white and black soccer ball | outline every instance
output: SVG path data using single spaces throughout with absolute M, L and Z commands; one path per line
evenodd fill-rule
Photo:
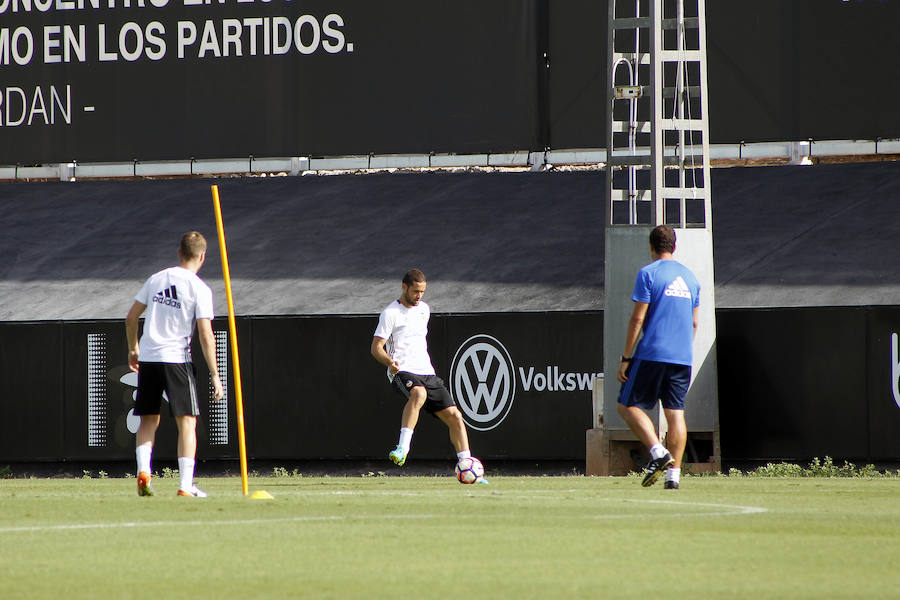
M 474 484 L 484 476 L 484 468 L 480 460 L 474 457 L 468 457 L 462 459 L 457 462 L 455 469 L 456 476 L 458 481 L 463 484 Z

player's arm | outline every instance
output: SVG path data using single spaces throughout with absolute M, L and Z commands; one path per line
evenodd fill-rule
M 146 308 L 146 305 L 136 300 L 126 316 L 126 333 L 128 349 L 128 359 L 129 367 L 133 372 L 138 372 L 139 352 L 139 345 L 138 332 L 139 318 Z
M 626 329 L 626 340 L 622 356 L 631 358 L 640 336 L 644 321 L 649 307 L 649 303 L 638 302 L 634 302 L 634 307 Z M 617 373 L 617 380 L 623 383 L 628 380 L 626 371 L 630 363 L 621 360 L 619 366 Z
M 389 355 L 385 349 L 386 339 L 376 336 L 373 339 L 370 350 L 373 357 L 380 363 L 388 368 L 392 374 L 396 374 L 399 370 L 399 364 Z
M 214 389 L 214 396 L 215 400 L 221 400 L 224 396 L 224 392 L 217 366 L 216 347 L 216 340 L 211 325 L 211 319 L 196 319 L 197 329 L 202 350 L 210 373 L 211 379 Z

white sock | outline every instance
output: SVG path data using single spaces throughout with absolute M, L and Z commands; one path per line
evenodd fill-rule
M 458 460 L 462 460 L 462 459 L 471 457 L 471 453 L 470 450 L 464 450 L 459 452 L 458 451 L 457 456 Z
M 185 457 L 179 457 L 178 462 L 180 478 L 180 489 L 187 491 L 191 490 L 193 486 L 193 476 L 195 461 L 193 458 Z
M 681 468 L 671 467 L 666 470 L 665 476 L 665 480 L 667 481 L 680 482 L 680 476 Z
M 151 466 L 152 444 L 148 443 L 147 444 L 143 444 L 136 447 L 136 452 L 137 470 L 138 474 L 143 471 L 144 472 L 151 473 Z
M 408 452 L 409 450 L 414 430 L 410 428 L 402 427 L 400 430 L 400 434 L 398 444 L 400 446 L 406 451 Z
M 665 447 L 660 444 L 654 444 L 650 449 L 651 458 L 656 459 L 661 458 L 667 454 Z

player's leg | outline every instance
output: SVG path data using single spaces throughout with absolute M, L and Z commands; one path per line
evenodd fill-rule
M 138 471 L 143 471 L 150 472 L 150 460 L 156 432 L 160 422 L 160 414 L 145 414 L 140 416 L 140 423 L 136 435 L 136 448 L 140 451 L 137 458 L 138 462 Z
M 652 448 L 659 443 L 655 425 L 642 408 L 643 405 L 655 406 L 658 397 L 652 377 L 651 369 L 645 361 L 637 360 L 631 363 L 626 371 L 628 379 L 621 386 L 617 404 L 617 412 L 635 435 L 647 448 Z
M 427 398 L 427 392 L 421 384 L 419 377 L 405 372 L 398 372 L 392 382 L 394 388 L 406 401 L 401 416 L 401 426 L 397 446 L 388 455 L 389 459 L 398 466 L 404 466 L 411 445 L 411 441 L 415 427 L 418 421 L 419 413 Z
M 664 409 L 665 416 L 668 424 L 668 430 L 666 436 L 666 446 L 672 455 L 675 462 L 673 466 L 680 469 L 684 452 L 686 446 L 687 430 L 684 414 L 684 410 L 668 409 Z
M 167 380 L 170 409 L 175 419 L 178 432 L 177 451 L 179 474 L 179 496 L 206 497 L 205 493 L 195 486 L 193 481 L 197 443 L 196 429 L 197 419 L 200 413 L 194 369 L 191 363 L 166 365 Z
M 183 415 L 175 418 L 178 430 L 178 443 L 177 451 L 180 481 L 178 495 L 187 496 L 202 497 L 206 495 L 194 485 L 193 480 L 197 442 L 196 431 L 196 417 L 191 415 Z
M 197 418 L 190 415 L 176 417 L 175 419 L 178 431 L 177 452 L 177 457 L 195 458 L 197 445 L 196 426 Z
M 425 407 L 447 425 L 451 442 L 456 450 L 457 461 L 468 458 L 472 456 L 470 449 L 466 425 L 461 412 L 455 403 L 446 387 L 440 379 L 435 376 L 429 383 L 427 403 Z M 488 480 L 483 476 L 477 479 L 478 484 L 487 484 Z
M 627 372 L 628 380 L 622 385 L 617 404 L 617 411 L 635 435 L 650 451 L 651 459 L 646 467 L 642 485 L 646 487 L 653 485 L 674 461 L 672 456 L 660 442 L 655 425 L 645 411 L 655 409 L 665 373 L 665 364 L 652 361 L 643 361 L 639 359 L 633 362 Z
M 673 464 L 665 470 L 665 489 L 679 489 L 680 485 L 681 465 L 687 437 L 687 430 L 683 410 L 664 408 L 664 412 L 668 425 L 668 429 L 666 437 L 666 445 L 670 452 L 673 458 Z
M 152 477 L 151 460 L 155 434 L 160 421 L 160 414 L 154 415 L 141 415 L 139 428 L 136 434 L 136 455 L 138 496 L 153 496 L 154 494 L 151 483 Z
M 666 437 L 666 445 L 670 452 L 673 458 L 673 464 L 665 471 L 665 489 L 679 489 L 682 460 L 686 444 L 687 434 L 687 430 L 684 415 L 684 410 L 663 408 L 668 425 L 668 429 Z
M 413 386 L 409 391 L 409 395 L 401 416 L 401 426 L 399 434 L 398 443 L 395 449 L 389 453 L 389 459 L 397 465 L 402 467 L 405 462 L 411 446 L 411 441 L 421 408 L 425 404 L 426 392 L 422 386 Z
M 459 459 L 470 456 L 469 444 L 466 426 L 460 411 L 444 383 L 439 377 L 433 375 L 423 378 L 423 382 L 427 391 L 426 410 L 437 417 L 448 426 L 450 439 L 457 453 Z
M 619 414 L 635 435 L 648 449 L 660 444 L 654 424 L 647 414 L 640 408 L 636 406 L 628 406 L 618 403 L 617 410 Z
M 410 389 L 408 398 L 401 415 L 401 428 L 406 428 L 410 430 L 414 430 L 416 426 L 421 409 L 424 405 L 427 397 L 426 389 L 422 386 L 417 385 Z
M 450 439 L 456 451 L 459 458 L 463 458 L 458 455 L 470 452 L 466 426 L 461 413 L 455 405 L 441 410 L 435 413 L 438 418 L 448 426 Z
M 151 484 L 152 475 L 152 453 L 155 437 L 160 421 L 159 411 L 164 387 L 164 381 L 156 363 L 141 363 L 138 372 L 138 387 L 135 399 L 134 414 L 140 417 L 140 422 L 136 435 L 135 443 L 137 487 L 139 496 L 154 496 Z
M 666 472 L 665 476 L 667 489 L 678 489 L 680 485 L 680 477 L 682 461 L 687 439 L 687 430 L 684 412 L 684 404 L 691 377 L 691 366 L 670 365 L 668 376 L 661 391 L 660 398 L 668 425 L 666 444 L 674 459 L 674 463 Z

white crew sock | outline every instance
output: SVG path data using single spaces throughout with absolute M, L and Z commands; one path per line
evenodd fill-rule
M 193 458 L 185 457 L 178 457 L 178 463 L 180 478 L 180 489 L 187 491 L 193 490 L 193 476 L 195 461 Z
M 152 444 L 148 443 L 147 444 L 143 444 L 136 447 L 136 451 L 137 473 L 144 472 L 151 473 L 151 466 Z
M 665 477 L 665 481 L 680 482 L 680 476 L 681 468 L 671 467 L 666 470 Z
M 457 456 L 458 460 L 462 460 L 462 459 L 471 457 L 471 453 L 470 450 L 464 450 L 459 452 L 458 451 Z
M 665 447 L 660 444 L 654 444 L 650 449 L 651 458 L 656 459 L 661 458 L 667 454 Z
M 399 438 L 398 445 L 404 449 L 407 453 L 409 450 L 414 430 L 410 428 L 402 427 L 400 430 L 400 434 Z

